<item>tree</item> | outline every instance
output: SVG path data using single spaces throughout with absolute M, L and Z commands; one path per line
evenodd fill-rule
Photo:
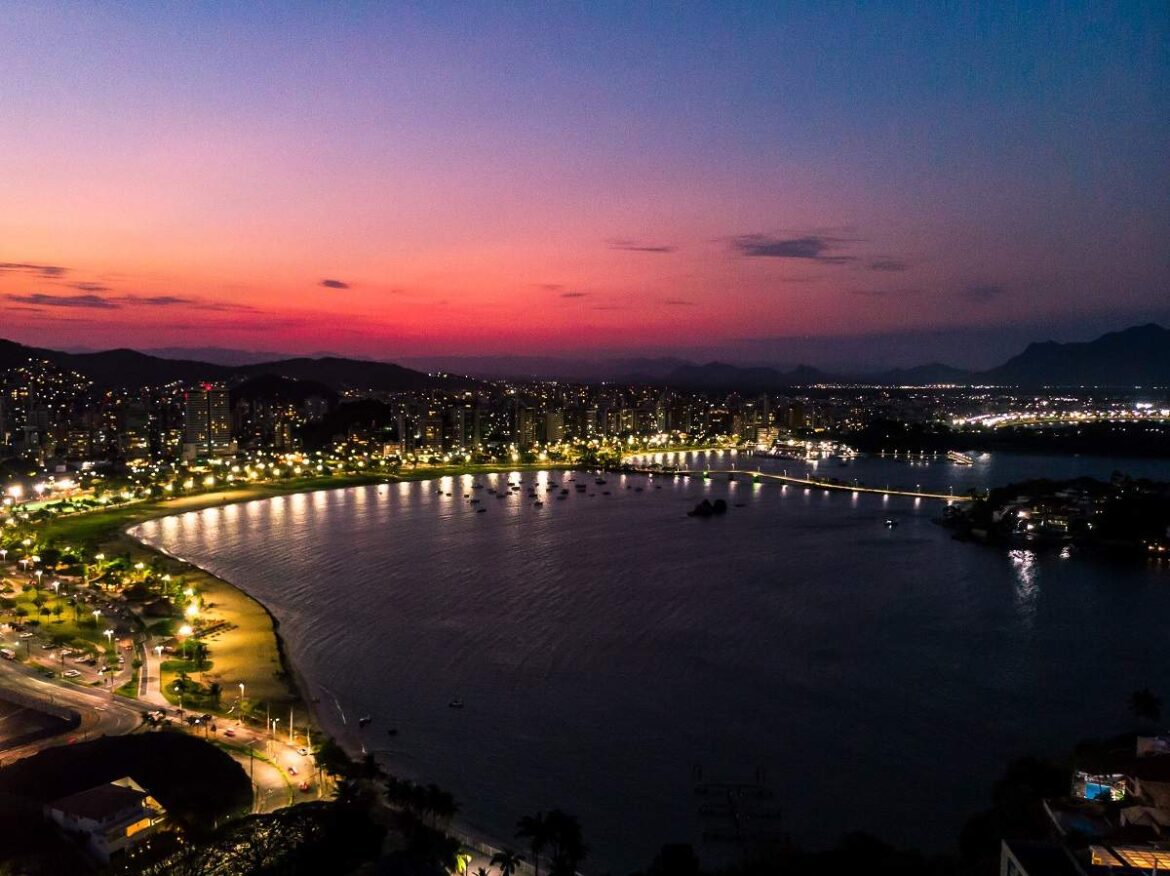
M 505 849 L 493 855 L 490 860 L 490 864 L 499 868 L 501 876 L 513 876 L 516 872 L 524 859 L 520 856 L 510 850 Z
M 548 843 L 549 837 L 549 830 L 546 817 L 543 812 L 539 812 L 534 815 L 521 817 L 517 825 L 516 837 L 528 840 L 536 876 L 539 876 L 539 869 L 540 855 Z
M 552 849 L 551 876 L 572 876 L 576 871 L 578 864 L 586 857 L 587 849 L 584 843 L 582 829 L 577 818 L 558 809 L 551 810 L 546 819 L 549 843 Z
M 1161 699 L 1146 687 L 1132 693 L 1130 697 L 1130 709 L 1139 720 L 1155 723 L 1161 719 Z
M 352 774 L 354 767 L 353 763 L 343 749 L 332 738 L 328 738 L 318 746 L 313 755 L 316 764 L 318 768 L 329 773 L 344 777 Z

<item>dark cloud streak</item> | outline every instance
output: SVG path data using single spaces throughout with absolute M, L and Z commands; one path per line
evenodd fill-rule
M 848 241 L 842 239 L 817 235 L 809 235 L 791 238 L 778 238 L 761 234 L 735 236 L 732 241 L 732 248 L 741 255 L 754 258 L 794 259 L 819 262 L 829 264 L 843 264 L 854 260 L 853 257 L 828 254 Z
M 0 272 L 16 272 L 33 274 L 46 278 L 55 278 L 64 275 L 68 269 L 60 266 L 35 264 L 31 263 L 20 263 L 0 262 Z
M 635 239 L 609 239 L 607 243 L 610 249 L 632 252 L 659 254 L 667 254 L 677 252 L 677 247 L 668 245 L 643 243 Z
M 99 295 L 89 294 L 56 296 L 39 293 L 24 294 L 10 294 L 5 297 L 9 300 L 38 307 L 82 308 L 95 309 L 118 309 L 119 305 Z

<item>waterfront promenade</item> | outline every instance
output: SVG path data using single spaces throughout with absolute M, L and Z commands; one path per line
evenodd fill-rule
M 747 469 L 709 469 L 697 471 L 679 469 L 674 471 L 641 467 L 632 467 L 625 470 L 643 474 L 670 474 L 688 477 L 707 477 L 722 476 L 731 481 L 739 477 L 750 478 L 755 481 L 771 481 L 786 485 L 798 486 L 856 494 L 860 493 L 942 501 L 948 503 L 972 501 L 970 496 L 887 487 L 883 488 L 854 484 L 848 484 L 837 481 L 812 479 Z

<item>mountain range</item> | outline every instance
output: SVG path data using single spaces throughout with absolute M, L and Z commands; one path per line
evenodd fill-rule
M 739 388 L 753 391 L 777 386 L 853 382 L 883 385 L 924 385 L 933 384 L 1078 387 L 1088 386 L 1111 387 L 1170 387 L 1170 330 L 1152 323 L 1102 335 L 1093 341 L 1073 343 L 1042 342 L 1030 344 L 1025 350 L 997 367 L 983 371 L 968 371 L 937 363 L 870 374 L 832 374 L 806 365 L 787 371 L 768 368 L 742 368 L 722 363 L 685 366 L 676 370 L 665 379 L 672 385 L 705 389 Z
M 477 378 L 507 377 L 529 379 L 554 379 L 590 382 L 655 383 L 689 389 L 758 391 L 774 388 L 824 383 L 860 383 L 884 385 L 969 384 L 981 385 L 1134 387 L 1139 386 L 1170 386 L 1170 330 L 1152 323 L 1105 334 L 1093 341 L 1073 343 L 1042 342 L 1030 344 L 1025 350 L 993 369 L 973 372 L 937 363 L 867 374 L 833 373 L 805 365 L 790 369 L 711 362 L 698 364 L 679 358 L 632 358 L 598 361 L 544 357 L 468 357 L 406 361 L 474 376 L 461 377 L 427 372 L 386 362 L 332 356 L 276 358 L 258 362 L 265 355 L 217 348 L 157 350 L 154 355 L 125 348 L 100 352 L 68 352 L 30 347 L 0 339 L 0 371 L 39 357 L 84 374 L 102 387 L 136 386 L 198 380 L 239 381 L 268 375 L 317 382 L 333 390 L 366 389 L 387 391 L 458 390 L 475 387 Z
M 81 373 L 103 388 L 159 385 L 177 381 L 235 381 L 266 375 L 319 382 L 332 390 L 361 389 L 386 391 L 459 390 L 475 386 L 476 382 L 468 378 L 429 374 L 390 363 L 335 357 L 278 359 L 274 361 L 231 366 L 189 359 L 164 358 L 128 349 L 120 349 L 98 352 L 73 353 L 26 346 L 0 339 L 0 371 L 19 365 L 31 359 L 47 360 L 62 368 Z

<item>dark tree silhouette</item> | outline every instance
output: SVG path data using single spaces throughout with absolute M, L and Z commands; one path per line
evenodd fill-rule
M 539 876 L 540 870 L 540 855 L 547 845 L 550 838 L 550 833 L 546 817 L 543 812 L 539 812 L 534 815 L 522 817 L 518 822 L 516 837 L 528 840 L 529 847 L 532 853 L 532 859 L 535 872 L 535 876 Z
M 512 876 L 515 874 L 523 860 L 522 856 L 518 855 L 510 850 L 505 849 L 494 854 L 490 860 L 490 864 L 499 868 L 501 876 Z

